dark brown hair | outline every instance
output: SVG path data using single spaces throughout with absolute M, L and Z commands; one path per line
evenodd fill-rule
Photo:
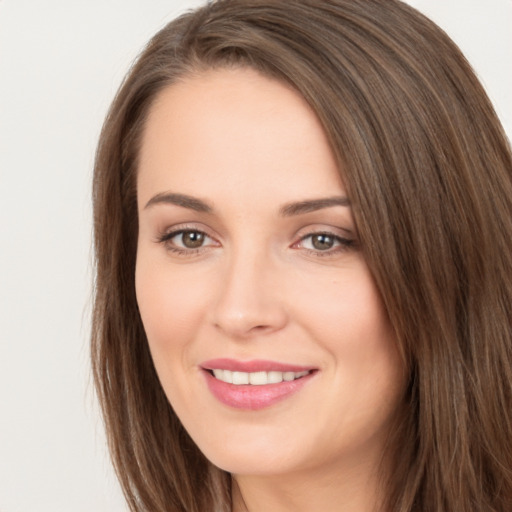
M 94 214 L 96 274 L 92 340 L 92 363 L 96 386 L 104 416 L 112 458 L 131 511 L 230 511 L 230 477 L 207 461 L 184 430 L 164 395 L 154 369 L 137 307 L 134 283 L 137 234 L 136 187 L 137 156 L 147 111 L 160 91 L 188 74 L 215 67 L 247 66 L 292 85 L 311 105 L 323 125 L 343 173 L 366 260 L 380 290 L 411 378 L 389 452 L 395 468 L 387 483 L 387 509 L 397 512 L 507 512 L 512 505 L 512 160 L 507 139 L 485 93 L 460 51 L 440 29 L 412 8 L 395 0 L 218 0 L 173 21 L 150 41 L 123 83 L 108 114 L 99 143 L 94 176 Z

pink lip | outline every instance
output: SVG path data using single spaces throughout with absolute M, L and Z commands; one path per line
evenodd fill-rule
M 244 362 L 227 359 L 215 359 L 201 364 L 206 382 L 210 391 L 221 403 L 237 409 L 252 410 L 259 410 L 270 406 L 295 394 L 306 385 L 317 372 L 313 368 L 286 364 L 269 361 L 256 360 Z M 217 379 L 209 372 L 213 369 L 224 369 L 234 371 L 252 372 L 263 371 L 288 371 L 299 372 L 311 369 L 311 373 L 296 380 L 264 385 L 236 385 L 227 383 Z
M 258 360 L 242 361 L 226 358 L 219 358 L 206 361 L 200 364 L 202 368 L 207 370 L 220 369 L 245 372 L 272 371 L 288 372 L 286 371 L 298 372 L 314 370 L 316 368 L 296 365 L 265 360 Z

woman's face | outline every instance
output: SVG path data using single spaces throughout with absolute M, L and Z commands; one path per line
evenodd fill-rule
M 403 374 L 392 330 L 377 290 L 361 251 L 349 202 L 332 153 L 320 123 L 301 96 L 283 84 L 247 69 L 207 71 L 164 89 L 151 109 L 143 136 L 138 179 L 138 203 L 140 222 L 136 271 L 137 299 L 156 370 L 172 407 L 202 452 L 216 465 L 235 474 L 279 474 L 374 463 L 380 456 L 392 415 L 398 406 L 403 388 Z

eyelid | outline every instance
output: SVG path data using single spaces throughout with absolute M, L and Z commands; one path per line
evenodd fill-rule
M 318 225 L 320 226 L 309 226 L 298 231 L 295 237 L 296 241 L 291 244 L 291 249 L 301 249 L 316 256 L 332 256 L 344 251 L 352 249 L 357 247 L 357 239 L 349 229 L 331 226 L 327 227 Z M 212 234 L 210 229 L 203 225 L 198 226 L 196 223 L 185 223 L 169 226 L 160 232 L 156 237 L 155 242 L 162 244 L 171 252 L 183 255 L 193 255 L 222 245 L 216 236 Z M 204 235 L 205 239 L 204 244 L 197 247 L 188 247 L 179 245 L 173 242 L 173 238 L 187 232 L 195 232 Z M 333 247 L 322 249 L 304 246 L 305 240 L 320 235 L 325 235 L 334 239 Z
M 328 224 L 314 223 L 297 230 L 295 237 L 297 239 L 302 239 L 313 235 L 320 234 L 329 235 L 334 237 L 338 239 L 351 240 L 356 240 L 357 236 L 354 230 L 345 227 L 335 226 Z
M 182 232 L 191 231 L 202 233 L 209 237 L 209 238 L 216 239 L 209 228 L 201 224 L 191 223 L 184 222 L 172 225 L 167 225 L 162 229 L 159 230 L 157 237 L 159 239 L 162 237 L 168 237 Z
M 169 251 L 178 253 L 191 255 L 204 250 L 221 245 L 217 238 L 210 233 L 210 230 L 202 226 L 198 226 L 197 224 L 192 224 L 187 223 L 183 224 L 174 225 L 163 230 L 157 235 L 155 242 L 163 244 Z M 200 246 L 201 247 L 194 248 L 180 247 L 182 246 L 172 244 L 172 239 L 186 232 L 194 232 L 203 234 L 210 242 Z
M 298 234 L 298 240 L 291 245 L 292 249 L 301 249 L 316 257 L 323 257 L 334 256 L 340 253 L 348 250 L 357 248 L 357 239 L 349 230 L 340 228 L 327 228 L 318 226 L 320 227 L 309 227 Z M 325 235 L 333 238 L 335 242 L 333 247 L 324 250 L 304 246 L 304 242 L 308 239 L 320 235 Z M 341 234 L 340 230 L 348 234 L 346 235 Z
M 327 236 L 333 238 L 336 242 L 341 243 L 347 242 L 353 243 L 356 241 L 352 238 L 345 237 L 332 232 L 326 231 L 316 231 L 304 235 L 300 237 L 298 241 L 294 243 L 294 245 L 298 244 L 309 238 L 322 235 Z

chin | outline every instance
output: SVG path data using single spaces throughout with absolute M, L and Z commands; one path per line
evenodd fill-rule
M 259 453 L 235 453 L 231 452 L 221 454 L 217 453 L 207 457 L 214 465 L 227 472 L 236 475 L 268 476 L 292 472 L 298 468 L 290 461 L 276 455 L 266 456 Z
M 210 439 L 197 445 L 210 462 L 221 469 L 230 473 L 240 475 L 265 475 L 282 474 L 295 471 L 305 467 L 309 458 L 303 455 L 307 448 L 302 440 L 290 438 L 289 433 L 284 436 L 282 432 L 268 432 L 256 434 L 253 429 L 252 433 L 246 431 L 242 435 L 235 433 L 228 434 L 222 439 Z

